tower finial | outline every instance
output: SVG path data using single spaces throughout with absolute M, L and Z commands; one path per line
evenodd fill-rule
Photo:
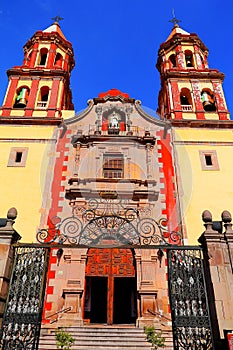
M 54 24 L 58 24 L 59 26 L 59 22 L 64 19 L 65 18 L 63 18 L 58 15 L 53 18 L 51 19 L 54 20 Z
M 172 14 L 173 18 L 170 20 L 168 21 L 172 23 L 173 23 L 174 27 L 174 28 L 179 27 L 179 24 L 178 23 L 182 21 L 180 20 L 175 17 L 175 12 L 173 8 L 172 10 Z

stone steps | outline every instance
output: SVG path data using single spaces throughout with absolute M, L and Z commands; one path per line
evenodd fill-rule
M 66 327 L 65 330 L 70 333 L 75 340 L 72 350 L 142 350 L 151 350 L 151 346 L 145 339 L 145 335 L 143 329 L 129 326 L 85 326 L 83 327 Z M 38 350 L 57 350 L 55 336 L 55 329 L 43 328 L 41 331 L 40 341 Z M 163 335 L 166 339 L 166 347 L 163 349 L 169 350 L 173 349 L 171 334 L 170 332 L 164 332 Z

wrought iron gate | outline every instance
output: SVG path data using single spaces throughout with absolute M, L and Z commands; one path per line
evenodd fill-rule
M 214 350 L 207 295 L 203 265 L 202 250 L 198 248 L 180 247 L 175 249 L 170 247 L 167 252 L 168 256 L 168 267 L 169 293 L 172 317 L 173 329 L 174 350 Z
M 149 240 L 147 245 L 143 240 L 144 244 L 134 245 L 130 239 L 127 248 L 156 249 L 160 252 L 166 249 L 168 260 L 168 273 L 169 293 L 173 327 L 174 350 L 214 350 L 212 333 L 203 265 L 202 249 L 195 247 L 173 246 L 169 243 L 162 245 L 149 245 L 154 241 L 152 240 L 166 242 L 161 228 L 158 224 L 158 230 L 152 231 L 157 233 L 150 234 L 152 230 L 148 229 Z M 1 333 L 0 350 L 37 350 L 39 339 L 46 279 L 50 249 L 61 247 L 67 248 L 70 244 L 63 244 L 64 240 L 69 240 L 70 236 L 61 230 L 61 224 L 57 229 L 55 237 L 59 239 L 59 233 L 63 239 L 57 245 L 54 238 L 48 243 L 34 244 L 22 245 L 15 247 L 15 258 L 9 293 L 6 305 Z M 78 248 L 82 247 L 77 242 L 73 242 L 72 248 Z M 112 226 L 113 219 L 111 216 L 112 221 L 106 223 Z M 48 232 L 46 231 L 43 237 L 47 237 Z M 40 232 L 41 236 L 45 230 L 41 230 Z M 142 232 L 140 238 L 144 238 Z M 93 239 L 96 244 L 96 236 Z M 138 243 L 142 242 L 139 238 Z
M 29 350 L 36 350 L 38 346 L 42 314 L 44 293 L 46 280 L 46 276 L 48 263 L 49 249 L 40 247 L 31 246 L 23 247 L 15 247 L 15 257 L 12 277 L 2 325 L 0 349 L 3 350 L 18 350 L 22 349 Z

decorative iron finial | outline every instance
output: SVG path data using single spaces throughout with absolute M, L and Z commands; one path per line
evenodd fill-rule
M 170 20 L 168 21 L 172 23 L 173 23 L 174 27 L 175 29 L 175 27 L 179 27 L 179 24 L 178 23 L 182 21 L 180 20 L 175 17 L 175 12 L 173 8 L 172 10 L 172 14 L 173 18 Z
M 54 23 L 59 25 L 59 22 L 64 19 L 65 18 L 63 18 L 58 15 L 55 17 L 51 19 L 54 20 Z

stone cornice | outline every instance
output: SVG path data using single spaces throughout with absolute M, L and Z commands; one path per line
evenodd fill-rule
M 32 38 L 28 40 L 26 44 L 24 45 L 24 49 L 31 47 L 36 41 L 55 41 L 58 43 L 62 44 L 63 47 L 67 49 L 70 49 L 72 52 L 73 54 L 73 50 L 72 45 L 70 41 L 66 40 L 59 35 L 59 33 L 55 32 L 49 32 L 37 31 L 32 37 Z
M 13 244 L 18 242 L 21 238 L 21 237 L 18 233 L 18 232 L 13 229 L 2 228 L 1 226 L 0 231 L 0 244 Z
M 111 134 L 107 135 L 96 134 L 92 135 L 74 135 L 72 138 L 72 143 L 75 148 L 78 141 L 79 142 L 83 145 L 87 145 L 97 141 L 98 142 L 104 142 L 108 141 L 121 142 L 125 143 L 126 141 L 131 142 L 137 142 L 144 145 L 148 144 L 155 145 L 156 140 L 157 139 L 152 136 L 142 136 L 144 137 L 129 135 Z
M 8 77 L 13 76 L 36 77 L 35 76 L 41 77 L 42 76 L 49 76 L 50 80 L 52 76 L 53 77 L 68 78 L 69 78 L 69 73 L 66 71 L 62 69 L 58 68 L 48 69 L 43 66 L 44 67 L 29 68 L 26 66 L 17 66 L 7 70 L 7 73 Z
M 233 120 L 194 120 L 176 119 L 171 119 L 169 120 L 173 128 L 174 127 L 182 127 L 201 128 L 207 128 L 226 129 L 233 129 Z
M 120 101 L 124 103 L 134 103 L 135 101 L 135 99 L 131 98 L 126 98 L 120 95 L 116 96 L 112 96 L 108 95 L 104 97 L 98 97 L 93 99 L 95 105 L 99 103 L 105 103 L 107 101 Z
M 188 79 L 196 79 L 201 80 L 208 79 L 215 79 L 223 81 L 225 76 L 223 73 L 215 69 L 205 69 L 201 70 L 193 69 L 190 68 L 185 70 L 179 70 L 174 68 L 174 69 L 167 70 L 163 73 L 161 73 L 161 76 L 166 80 L 172 78 L 183 79 L 187 80 Z
M 131 191 L 122 189 L 123 190 L 117 190 L 116 195 L 117 193 L 117 197 L 111 198 L 113 197 L 107 197 L 110 199 L 115 199 L 119 197 L 120 198 L 131 199 L 134 201 L 138 201 L 141 199 L 147 199 L 151 201 L 156 201 L 158 200 L 159 192 L 154 190 L 146 189 L 145 190 L 137 189 Z M 71 187 L 66 189 L 65 193 L 67 194 L 65 195 L 67 199 L 72 200 L 79 198 L 98 198 L 102 192 L 106 192 L 106 195 L 109 196 L 109 191 L 105 191 L 101 190 L 101 188 L 98 190 L 93 190 L 89 188 L 82 188 L 75 186 L 71 186 Z M 97 182 L 95 178 L 93 182 Z M 115 192 L 114 194 L 111 195 L 115 195 Z M 120 180 L 122 179 L 117 179 Z M 111 191 L 114 192 L 116 191 Z
M 19 125 L 59 125 L 61 124 L 63 120 L 62 118 L 42 117 L 8 117 L 0 116 L 0 125 L 2 124 L 6 124 L 10 125 L 14 124 Z
M 102 182 L 106 183 L 107 182 L 112 183 L 116 182 L 116 183 L 120 182 L 121 183 L 133 183 L 142 186 L 142 185 L 148 187 L 148 185 L 156 185 L 158 181 L 149 179 L 145 180 L 137 179 L 125 178 L 120 179 L 116 178 L 117 179 L 111 178 L 88 178 L 82 179 L 75 177 L 73 177 L 69 179 L 68 183 L 71 185 L 75 183 L 84 183 L 86 184 L 88 182 Z
M 208 50 L 204 43 L 201 40 L 195 33 L 190 33 L 189 35 L 185 35 L 180 33 L 177 33 L 173 35 L 172 38 L 164 42 L 160 45 L 159 52 L 162 50 L 166 50 L 173 46 L 181 45 L 183 43 L 188 43 L 198 45 L 204 52 L 208 52 Z

